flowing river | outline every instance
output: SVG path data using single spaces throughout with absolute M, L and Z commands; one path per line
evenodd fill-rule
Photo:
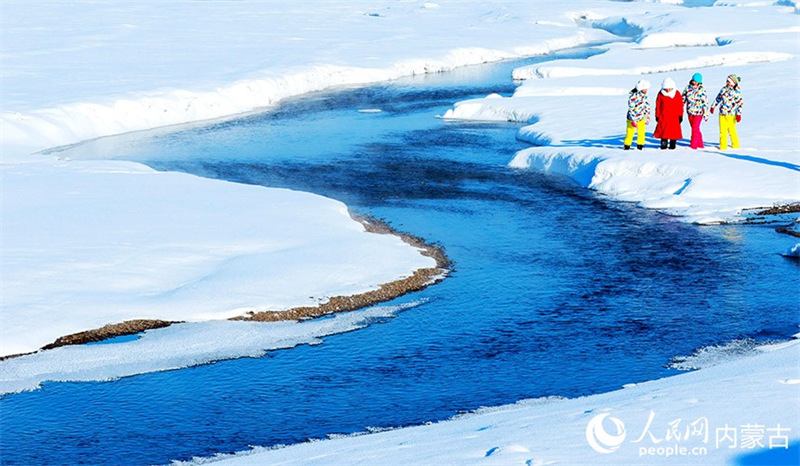
M 476 408 L 553 395 L 571 397 L 613 390 L 625 384 L 677 374 L 664 366 L 676 355 L 689 355 L 696 348 L 742 338 L 786 338 L 796 332 L 798 320 L 797 290 L 800 284 L 797 264 L 776 254 L 781 237 L 768 225 L 698 227 L 628 204 L 613 202 L 560 178 L 506 167 L 513 154 L 527 145 L 514 139 L 519 124 L 455 122 L 435 118 L 457 101 L 493 93 L 508 95 L 515 89 L 509 73 L 513 67 L 553 58 L 487 65 L 367 87 L 320 93 L 295 99 L 267 112 L 213 124 L 95 142 L 72 149 L 70 157 L 91 153 L 144 163 L 161 170 L 174 170 L 237 182 L 310 191 L 346 202 L 354 211 L 385 219 L 399 229 L 442 245 L 454 263 L 453 274 L 440 284 L 389 303 L 423 302 L 391 318 L 354 332 L 327 337 L 323 344 L 272 352 L 268 357 L 240 359 L 99 383 L 46 383 L 41 390 L 0 397 L 3 420 L 0 441 L 3 464 L 154 464 L 247 449 L 249 445 L 291 444 L 328 435 L 441 420 Z M 555 57 L 585 57 L 597 51 L 585 48 Z

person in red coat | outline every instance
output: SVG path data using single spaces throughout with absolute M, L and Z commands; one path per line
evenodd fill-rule
M 680 93 L 676 88 L 675 82 L 670 78 L 665 78 L 662 84 L 662 88 L 657 97 L 655 115 L 657 126 L 653 137 L 662 139 L 660 149 L 666 149 L 669 144 L 669 149 L 676 149 L 676 144 L 678 139 L 682 139 L 681 123 L 682 123 L 684 110 L 682 97 Z

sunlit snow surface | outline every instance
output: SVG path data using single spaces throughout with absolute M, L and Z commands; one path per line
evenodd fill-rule
M 315 305 L 329 297 L 361 293 L 410 274 L 417 268 L 436 266 L 434 261 L 394 236 L 367 233 L 362 225 L 351 219 L 345 204 L 313 194 L 214 181 L 176 173 L 159 173 L 137 164 L 121 162 L 58 162 L 2 165 L 3 226 L 2 299 L 3 324 L 0 328 L 0 347 L 3 355 L 34 351 L 61 336 L 134 319 L 158 319 L 170 321 L 201 321 L 234 317 L 250 311 L 279 310 L 299 306 Z
M 800 345 L 793 343 L 773 351 L 757 353 L 725 364 L 678 376 L 629 386 L 622 390 L 600 395 L 566 400 L 555 398 L 522 401 L 517 404 L 483 410 L 449 421 L 391 431 L 339 438 L 271 450 L 259 448 L 238 455 L 196 460 L 193 464 L 208 463 L 235 466 L 267 464 L 371 464 L 386 457 L 398 464 L 613 464 L 648 465 L 652 464 L 699 465 L 750 464 L 796 464 L 798 457 L 798 430 L 800 426 L 795 409 L 800 401 L 800 378 L 797 369 Z M 786 430 L 788 448 L 761 449 L 730 448 L 728 442 L 717 448 L 716 429 L 736 428 L 748 423 L 775 429 L 780 426 Z M 590 448 L 587 438 L 587 427 L 593 419 L 602 415 L 611 416 L 623 423 L 626 434 L 616 451 L 600 453 Z M 688 441 L 665 443 L 668 431 L 677 426 L 684 427 L 699 420 L 708 424 L 710 443 L 702 443 L 702 436 Z M 705 454 L 667 456 L 665 448 L 677 446 L 706 447 Z M 664 449 L 660 455 L 646 453 L 650 447 Z
M 281 275 L 268 271 L 264 254 L 275 252 L 282 239 L 249 220 L 247 213 L 267 204 L 277 209 L 261 220 L 293 222 L 305 215 L 313 232 L 320 212 L 332 213 L 341 238 L 308 237 L 307 250 L 277 263 L 294 265 L 296 276 L 306 276 L 311 258 L 343 241 L 363 244 L 364 230 L 345 215 L 343 205 L 298 194 L 281 205 L 285 192 L 228 185 L 192 177 L 155 173 L 132 164 L 60 161 L 30 152 L 93 137 L 251 111 L 290 96 L 335 85 L 363 83 L 569 47 L 621 35 L 627 42 L 610 46 L 606 55 L 516 72 L 527 80 L 512 98 L 493 98 L 458 105 L 444 117 L 532 121 L 519 138 L 541 145 L 518 153 L 510 166 L 567 175 L 585 187 L 703 224 L 736 218 L 740 209 L 800 200 L 798 9 L 795 1 L 719 1 L 716 8 L 689 9 L 664 3 L 592 1 L 546 3 L 546 8 L 527 8 L 518 3 L 422 2 L 332 2 L 310 6 L 291 2 L 177 2 L 155 8 L 148 2 L 3 2 L 2 29 L 3 76 L 2 127 L 2 355 L 32 350 L 65 333 L 142 315 L 141 302 L 124 314 L 102 303 L 133 296 L 190 316 L 186 320 L 206 320 L 265 305 L 264 295 L 231 304 L 213 290 L 248 279 L 254 267 L 265 281 Z M 694 420 L 707 415 L 718 427 L 726 422 L 789 426 L 794 446 L 798 437 L 798 345 L 790 345 L 730 363 L 592 398 L 503 409 L 444 424 L 302 446 L 240 458 L 238 462 L 288 462 L 368 463 L 376 460 L 545 464 L 550 461 L 632 463 L 638 460 L 634 447 L 609 455 L 597 455 L 584 443 L 585 427 L 594 414 L 607 411 L 626 421 L 631 433 L 641 434 L 650 409 L 656 412 L 660 428 L 675 418 Z M 701 71 L 712 99 L 730 72 L 741 75 L 746 108 L 739 132 L 743 149 L 718 153 L 715 116 L 703 125 L 707 150 L 659 152 L 651 138 L 646 152 L 622 153 L 626 93 L 643 74 L 652 82 L 651 103 L 663 76 L 672 76 L 681 88 L 694 71 Z M 172 361 L 159 350 L 149 355 L 165 369 L 238 355 L 257 355 L 270 347 L 315 342 L 319 336 L 358 327 L 372 311 L 380 319 L 390 311 L 377 309 L 338 317 L 326 322 L 274 325 L 288 332 L 282 342 L 255 340 L 234 351 L 220 345 L 185 346 L 186 351 Z M 366 272 L 354 262 L 345 290 L 375 286 L 384 276 L 401 277 L 420 265 L 417 252 L 394 241 L 379 239 L 370 255 L 396 250 L 408 260 L 395 269 L 384 263 Z M 99 350 L 91 346 L 59 349 L 0 364 L 27 381 L 10 390 L 29 388 L 53 377 L 36 375 L 59 369 L 44 361 L 65 352 L 76 361 Z M 173 349 L 185 331 L 223 331 L 262 328 L 262 324 L 198 323 L 146 333 L 144 339 L 120 344 L 112 351 L 160 342 Z M 120 356 L 102 372 L 83 377 L 118 377 L 137 372 L 140 362 Z M 725 462 L 742 451 L 717 449 L 710 457 L 657 459 L 672 464 Z M 109 231 L 121 213 L 146 208 L 145 220 Z M 184 273 L 184 282 L 142 293 L 142 282 L 169 284 L 176 269 Z M 341 284 L 313 281 L 322 296 L 343 288 Z M 289 328 L 309 325 L 322 327 L 301 336 Z M 175 294 L 188 296 L 186 308 L 175 305 Z M 61 313 L 65 301 L 82 312 Z M 41 367 L 22 368 L 31 359 L 43 362 Z M 314 296 L 305 289 L 292 288 L 296 296 Z M 179 196 L 184 190 L 202 197 Z M 339 255 L 326 264 L 341 263 Z

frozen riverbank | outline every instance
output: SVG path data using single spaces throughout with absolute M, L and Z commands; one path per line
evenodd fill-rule
M 402 76 L 451 70 L 456 67 L 548 52 L 614 38 L 605 30 L 577 25 L 563 10 L 544 14 L 539 8 L 517 9 L 515 3 L 486 5 L 476 8 L 473 4 L 418 2 L 343 2 L 298 4 L 290 2 L 182 3 L 154 6 L 131 1 L 116 2 L 114 6 L 84 2 L 28 2 L 12 0 L 4 3 L 4 69 L 3 142 L 42 149 L 100 136 L 226 116 L 268 107 L 288 97 L 340 85 L 355 85 L 388 80 Z M 595 1 L 575 2 L 568 10 L 579 11 L 600 5 Z M 494 32 L 502 24 L 504 35 Z M 195 45 L 201 42 L 206 45 L 200 51 Z M 16 154 L 5 152 L 5 160 Z
M 138 3 L 115 3 L 128 8 L 108 9 L 101 4 L 77 2 L 67 21 L 55 4 L 4 2 L 4 21 L 29 13 L 26 8 L 53 7 L 47 26 L 63 31 L 48 36 L 52 47 L 41 53 L 43 37 L 19 27 L 4 26 L 3 164 L 3 327 L 16 330 L 1 336 L 4 354 L 38 347 L 28 342 L 120 319 L 115 310 L 125 306 L 138 318 L 154 307 L 185 314 L 185 320 L 221 319 L 257 308 L 269 300 L 313 302 L 322 297 L 350 293 L 382 283 L 381 273 L 391 279 L 432 263 L 398 241 L 373 238 L 347 216 L 344 204 L 300 193 L 240 186 L 169 173 L 157 173 L 129 163 L 83 162 L 28 156 L 31 151 L 95 136 L 246 111 L 278 101 L 282 97 L 337 84 L 350 84 L 552 49 L 611 37 L 601 25 L 619 25 L 623 14 L 634 24 L 647 11 L 667 24 L 681 24 L 678 6 L 608 2 L 577 2 L 543 15 L 535 9 L 522 11 L 518 2 L 477 7 L 473 4 L 382 4 L 377 10 L 343 4 L 310 13 L 286 7 L 285 15 L 256 3 L 235 4 L 252 34 L 228 34 L 239 22 L 220 22 L 213 28 L 202 27 L 204 18 L 220 16 L 204 10 L 182 10 L 187 5 L 214 9 L 220 4 L 175 4 L 176 11 L 154 11 Z M 621 130 L 605 106 L 609 101 L 588 97 L 577 104 L 587 113 L 578 122 L 588 134 L 565 133 L 562 141 L 575 147 L 562 165 L 583 168 L 580 151 L 606 175 L 604 186 L 631 185 L 606 190 L 620 200 L 643 200 L 616 194 L 657 191 L 653 206 L 695 221 L 715 221 L 742 206 L 725 200 L 742 192 L 747 206 L 796 199 L 796 136 L 791 115 L 777 121 L 767 108 L 747 113 L 745 122 L 764 120 L 780 143 L 775 157 L 764 150 L 740 153 L 728 163 L 698 163 L 697 157 L 675 157 L 689 168 L 652 158 L 608 168 L 602 146 L 618 146 Z M 782 59 L 762 68 L 737 62 L 761 84 L 746 88 L 748 102 L 771 102 L 773 111 L 786 111 L 797 98 L 796 51 L 786 50 L 795 24 L 762 35 L 751 29 L 758 45 L 773 42 Z M 773 429 L 797 403 L 796 396 L 773 384 L 752 385 L 749 378 L 729 387 L 758 395 L 756 422 Z M 784 373 L 798 360 L 796 350 L 780 350 L 752 360 L 754 378 L 794 380 Z M 575 108 L 540 98 L 533 111 L 550 136 L 574 122 Z M 50 80 L 76 62 L 88 63 L 86 79 Z M 519 447 L 497 443 L 476 456 L 493 462 Z M 236 357 L 236 351 L 218 351 L 220 342 L 200 340 L 202 357 Z M 209 55 L 186 49 L 211 34 L 219 55 Z M 254 72 L 251 56 L 272 50 L 265 85 L 260 65 Z M 270 49 L 263 38 L 248 43 L 266 29 L 277 31 L 279 48 Z M 600 78 L 588 73 L 574 78 L 577 89 L 593 88 Z M 698 393 L 717 386 L 718 371 L 698 380 Z M 758 141 L 762 149 L 773 144 L 741 126 L 742 140 Z M 692 209 L 670 211 L 670 198 L 690 201 Z M 69 28 L 69 24 L 84 23 L 82 15 L 100 20 L 94 28 Z M 760 27 L 745 13 L 738 13 L 737 27 Z M 189 354 L 173 368 L 196 363 L 194 347 L 186 345 Z M 663 56 L 675 50 L 669 47 L 641 51 L 648 56 Z M 137 57 L 165 59 L 161 66 L 136 63 Z M 722 79 L 727 69 L 705 73 L 709 82 Z M 667 172 L 667 178 L 636 182 L 650 173 Z M 607 84 L 619 100 L 628 85 Z M 5 40 L 13 33 L 33 41 L 26 45 Z M 708 415 L 688 405 L 686 420 Z M 150 73 L 139 79 L 125 79 L 125 69 L 139 76 L 142 68 Z M 216 331 L 213 323 L 194 335 L 198 339 Z M 353 36 L 342 34 L 329 24 L 346 24 Z M 365 51 L 347 42 L 352 38 L 375 48 Z M 271 346 L 257 339 L 247 352 Z M 611 54 L 616 68 L 628 58 Z M 769 6 L 790 19 L 790 9 Z M 679 385 L 665 396 L 673 401 L 680 391 Z M 167 84 L 184 90 L 152 91 Z M 595 170 L 585 185 L 598 186 Z M 359 260 L 371 261 L 375 269 L 365 270 Z M 715 412 L 725 408 L 714 403 L 704 406 Z M 563 441 L 585 446 L 580 437 Z M 540 433 L 551 441 L 559 432 Z M 354 324 L 334 328 L 338 331 L 358 327 Z M 317 24 L 305 27 L 310 14 Z M 164 358 L 162 349 L 148 356 Z M 164 18 L 182 18 L 180 25 Z M 769 99 L 775 89 L 782 98 Z M 787 434 L 797 439 L 797 427 Z
M 57 160 L 31 152 L 100 136 L 230 115 L 274 104 L 287 97 L 334 86 L 359 84 L 564 48 L 613 37 L 604 30 L 581 27 L 558 13 L 554 24 L 533 10 L 522 20 L 510 16 L 512 5 L 495 5 L 475 10 L 470 5 L 421 3 L 327 4 L 305 9 L 289 3 L 178 3 L 157 7 L 137 2 L 117 2 L 113 6 L 88 2 L 11 2 L 3 2 L 3 66 L 2 145 L 3 211 L 2 355 L 30 352 L 63 336 L 133 319 L 184 321 L 228 318 L 254 311 L 316 305 L 323 298 L 364 292 L 434 264 L 397 240 L 361 234 L 364 228 L 348 218 L 343 205 L 304 194 L 218 183 L 177 174 L 159 174 L 132 164 Z M 498 23 L 514 28 L 511 41 L 492 33 Z M 339 220 L 323 219 L 326 211 L 338 212 Z M 527 24 L 539 21 L 541 26 L 531 30 Z M 200 36 L 207 47 L 195 48 Z
M 486 409 L 453 420 L 416 427 L 332 439 L 269 450 L 259 448 L 237 455 L 197 460 L 191 463 L 236 466 L 264 464 L 373 464 L 388 458 L 399 464 L 566 464 L 571 465 L 618 464 L 637 465 L 668 464 L 726 465 L 738 464 L 781 465 L 797 464 L 800 457 L 798 434 L 800 424 L 795 407 L 800 403 L 800 378 L 797 370 L 800 348 L 797 341 L 780 345 L 752 349 L 732 362 L 730 355 L 723 355 L 724 364 L 677 376 L 630 386 L 618 391 L 576 399 L 549 398 L 522 401 L 514 405 Z
M 443 117 L 457 119 L 513 120 L 533 123 L 519 131 L 519 138 L 539 146 L 520 151 L 510 163 L 510 167 L 536 170 L 570 177 L 577 183 L 621 201 L 632 202 L 702 225 L 742 220 L 743 211 L 800 202 L 800 116 L 796 110 L 800 99 L 800 80 L 797 73 L 800 52 L 798 16 L 789 8 L 705 8 L 684 10 L 663 15 L 627 15 L 615 18 L 589 18 L 585 20 L 612 30 L 629 30 L 636 42 L 615 44 L 605 53 L 582 60 L 570 60 L 519 68 L 513 76 L 524 81 L 511 97 L 490 96 L 484 99 L 458 103 Z M 627 95 L 642 76 L 653 82 L 648 97 L 653 106 L 663 78 L 673 77 L 682 92 L 694 72 L 702 72 L 704 85 L 712 103 L 728 74 L 735 73 L 743 77 L 741 84 L 745 98 L 743 120 L 737 127 L 743 147 L 719 152 L 719 133 L 716 114 L 702 125 L 706 148 L 696 151 L 688 148 L 688 119 L 683 128 L 684 139 L 674 151 L 658 151 L 658 142 L 649 136 L 644 151 L 622 152 Z M 656 123 L 654 118 L 646 133 L 651 136 Z
M 436 267 L 435 261 L 394 236 L 368 233 L 363 225 L 351 219 L 346 205 L 316 195 L 212 181 L 175 173 L 159 173 L 136 164 L 113 162 L 44 162 L 3 165 L 3 282 L 3 325 L 0 331 L 3 355 L 27 353 L 68 335 L 134 319 L 189 321 L 226 319 L 254 312 L 316 305 L 330 297 L 358 294 L 412 274 L 417 269 Z

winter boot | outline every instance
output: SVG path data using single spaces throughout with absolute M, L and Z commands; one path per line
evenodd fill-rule
M 628 145 L 624 145 L 624 150 L 630 150 L 630 147 L 632 146 Z
M 637 145 L 637 149 L 639 150 L 643 150 L 643 147 L 645 146 L 641 145 Z
M 676 149 L 676 140 L 670 140 L 669 145 L 669 149 L 672 150 Z
M 660 149 L 664 150 L 667 149 L 668 142 L 669 141 L 665 139 L 661 139 L 660 144 Z

